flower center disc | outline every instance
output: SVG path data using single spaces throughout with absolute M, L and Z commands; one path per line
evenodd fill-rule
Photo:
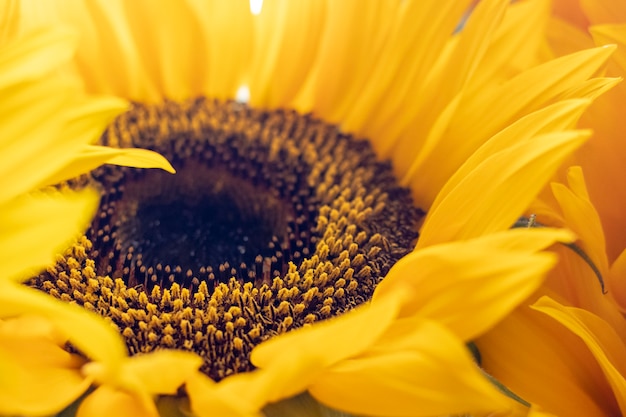
M 342 313 L 370 299 L 375 288 L 395 262 L 412 250 L 417 238 L 417 225 L 424 213 L 414 207 L 408 191 L 398 186 L 388 163 L 378 162 L 368 142 L 340 133 L 336 127 L 292 111 L 261 111 L 236 102 L 221 102 L 200 98 L 178 103 L 168 101 L 158 105 L 136 104 L 111 125 L 101 140 L 106 146 L 150 148 L 166 156 L 178 172 L 174 175 L 159 171 L 106 166 L 97 170 L 86 182 L 101 189 L 102 198 L 99 211 L 86 235 L 76 243 L 52 269 L 32 280 L 30 284 L 62 299 L 79 304 L 112 320 L 126 339 L 131 354 L 166 348 L 191 350 L 206 358 L 202 370 L 215 380 L 253 369 L 248 357 L 252 348 L 266 339 L 298 327 Z

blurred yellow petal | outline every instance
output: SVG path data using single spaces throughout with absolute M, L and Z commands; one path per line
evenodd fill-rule
M 120 417 L 159 417 L 156 407 L 148 408 L 134 396 L 128 393 L 105 385 L 99 387 L 85 398 L 81 403 L 75 417 L 109 417 L 113 416 Z
M 626 15 L 625 19 L 621 21 L 619 25 L 601 25 L 592 27 L 590 30 L 597 45 L 610 44 L 617 44 L 618 46 L 617 50 L 613 57 L 614 62 L 618 65 L 623 75 L 626 73 Z
M 0 110 L 4 121 L 0 126 L 0 145 L 3 150 L 3 162 L 0 166 L 0 172 L 3 187 L 0 193 L 0 204 L 25 191 L 32 189 L 53 172 L 58 170 L 73 157 L 74 152 L 83 144 L 80 138 L 57 136 L 61 131 L 64 121 L 58 114 L 59 108 L 66 108 L 72 102 L 68 89 L 73 87 L 57 80 L 47 80 L 43 82 L 31 82 L 3 90 L 3 98 L 0 102 Z
M 273 108 L 289 103 L 296 95 L 309 75 L 320 43 L 321 33 L 325 23 L 324 19 L 326 3 L 314 0 L 287 2 L 265 0 L 263 4 L 262 12 L 255 18 L 257 46 L 254 61 L 251 67 L 255 69 L 249 82 L 252 105 Z M 281 82 L 274 82 L 278 78 Z
M 50 324 L 43 319 L 30 316 L 26 316 L 4 321 L 0 320 L 0 355 L 11 361 L 12 367 L 10 377 L 5 383 L 0 377 L 0 412 L 4 415 L 17 415 L 40 416 L 49 415 L 60 411 L 69 403 L 77 399 L 90 386 L 90 381 L 83 378 L 79 370 L 84 360 L 63 350 L 64 343 L 58 341 Z
M 203 374 L 197 373 L 188 379 L 185 389 L 189 394 L 191 405 L 191 409 L 197 417 L 231 416 L 234 417 L 262 417 L 261 413 L 241 400 L 240 396 L 242 393 L 245 397 L 246 392 L 234 392 L 228 393 L 218 390 L 219 386 L 230 383 L 228 379 L 219 385 Z
M 206 72 L 205 78 L 201 87 L 194 89 L 195 94 L 202 94 L 221 99 L 234 98 L 237 89 L 248 80 L 253 52 L 254 38 L 254 28 L 253 17 L 249 11 L 249 1 L 229 1 L 213 0 L 209 2 L 205 0 L 194 0 L 189 2 L 189 6 L 194 8 L 196 17 L 199 21 L 207 41 L 207 50 L 202 52 L 208 64 L 208 68 L 198 67 L 194 59 L 191 62 L 195 70 L 202 68 L 201 72 Z M 161 25 L 160 21 L 155 21 L 153 25 L 158 31 Z M 194 58 L 198 55 L 192 53 L 190 58 Z
M 626 312 L 626 280 L 622 279 L 626 276 L 626 248 L 611 266 L 609 277 L 609 286 L 612 298 L 615 300 L 622 313 Z
M 388 48 L 384 50 L 378 61 L 380 77 L 376 73 L 366 92 L 370 97 L 366 100 L 358 101 L 345 123 L 347 130 L 355 129 L 357 134 L 370 138 L 375 148 L 383 158 L 389 158 L 402 142 L 398 142 L 398 136 L 418 113 L 423 122 L 422 128 L 429 128 L 433 118 L 457 93 L 469 71 L 475 63 L 473 59 L 480 55 L 480 45 L 489 41 L 492 30 L 499 22 L 499 18 L 503 11 L 503 1 L 485 1 L 480 9 L 491 16 L 481 38 L 477 38 L 472 28 L 461 32 L 453 50 L 444 56 L 449 59 L 442 65 L 435 65 L 440 58 L 439 51 L 447 47 L 451 38 L 444 33 L 453 33 L 463 14 L 471 3 L 467 1 L 418 1 L 409 3 L 398 24 L 393 25 Z M 450 73 L 451 61 L 459 58 L 459 73 Z M 469 49 L 465 57 L 459 57 L 460 44 Z M 424 139 L 417 130 L 412 137 L 419 142 Z M 447 76 L 451 77 L 449 84 L 438 82 Z M 403 166 L 395 166 L 396 170 L 403 172 Z M 441 95 L 433 95 L 435 88 Z
M 0 47 L 2 47 L 18 33 L 19 15 L 19 0 L 7 0 L 0 3 Z
M 483 366 L 485 370 L 527 401 L 538 404 L 547 411 L 559 415 L 580 415 L 597 417 L 611 415 L 616 409 L 616 404 L 608 394 L 610 390 L 598 368 L 587 365 L 594 359 L 576 336 L 550 318 L 525 307 L 517 310 L 507 317 L 492 330 L 479 338 L 476 343 L 481 353 Z
M 55 255 L 60 252 L 85 228 L 95 211 L 98 200 L 96 193 L 91 191 L 87 191 L 80 193 L 54 193 L 50 194 L 42 193 L 20 197 L 0 206 L 3 232 L 0 236 L 0 280 L 6 279 L 19 280 L 26 279 L 38 273 L 42 269 L 53 263 Z
M 585 14 L 590 21 L 591 24 L 608 23 L 622 23 L 626 22 L 626 5 L 619 1 L 608 1 L 580 0 L 580 4 Z
M 173 350 L 162 350 L 153 352 L 149 354 L 137 355 L 127 361 L 124 367 L 123 372 L 131 375 L 135 378 L 139 378 L 143 383 L 146 391 L 153 394 L 175 394 L 180 386 L 184 383 L 186 379 L 193 375 L 202 364 L 202 359 L 193 353 Z
M 597 360 L 615 394 L 615 398 L 619 403 L 619 407 L 622 414 L 626 412 L 626 365 L 626 347 L 622 339 L 617 334 L 614 329 L 602 320 L 588 311 L 571 307 L 566 307 L 547 297 L 543 297 L 534 304 L 533 308 L 550 316 L 582 339 Z
M 67 29 L 50 27 L 34 30 L 2 46 L 2 52 L 0 56 L 0 89 L 4 89 L 17 83 L 36 79 L 45 74 L 49 73 L 72 57 L 77 43 L 77 33 Z
M 538 63 L 536 55 L 538 47 L 544 40 L 545 35 L 542 29 L 547 25 L 549 1 L 543 0 L 533 0 L 513 3 L 506 11 L 502 24 L 498 27 L 493 40 L 488 49 L 483 60 L 479 62 L 477 70 L 471 80 L 471 86 L 474 91 L 483 88 L 489 88 L 495 77 L 500 77 L 504 79 L 529 66 Z
M 70 342 L 91 359 L 105 362 L 116 366 L 126 354 L 126 348 L 118 332 L 106 321 L 100 317 L 78 306 L 65 303 L 48 296 L 44 293 L 18 284 L 0 281 L 0 317 L 9 317 L 27 313 L 32 314 L 39 314 L 48 318 L 54 325 Z
M 468 93 L 468 88 L 480 62 L 485 56 L 503 18 L 508 2 L 499 0 L 480 1 L 470 15 L 462 30 L 458 35 L 459 39 L 443 68 L 435 74 L 435 78 L 427 81 L 427 91 L 424 97 L 420 93 L 412 99 L 419 99 L 420 110 L 419 123 L 415 118 L 415 112 L 397 111 L 397 116 L 386 122 L 394 128 L 382 127 L 391 139 L 395 139 L 399 133 L 406 133 L 397 144 L 386 141 L 389 145 L 395 145 L 391 150 L 390 156 L 396 161 L 394 167 L 400 178 L 402 184 L 408 184 L 408 178 L 414 177 L 416 167 L 420 165 L 428 150 L 441 144 L 441 137 L 449 127 L 460 108 L 463 96 Z M 421 134 L 422 127 L 429 127 L 434 126 L 423 138 L 424 146 L 415 146 L 414 137 Z M 444 126 L 440 126 L 441 122 L 440 114 L 444 116 Z M 455 150 L 464 145 L 461 143 L 454 146 Z M 406 109 L 412 109 L 414 105 L 407 104 Z M 452 109 L 450 117 L 445 113 Z

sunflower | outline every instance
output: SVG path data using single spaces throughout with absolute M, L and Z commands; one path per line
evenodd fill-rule
M 624 278 L 626 274 L 626 243 L 620 233 L 624 221 L 621 189 L 608 188 L 623 169 L 624 150 L 622 140 L 626 132 L 620 120 L 621 110 L 626 103 L 626 91 L 622 83 L 596 101 L 582 117 L 579 124 L 594 129 L 593 138 L 569 159 L 540 202 L 536 202 L 530 209 L 543 224 L 568 227 L 576 233 L 578 252 L 559 247 L 560 262 L 542 288 L 508 318 L 478 341 L 486 369 L 524 398 L 540 405 L 546 410 L 561 415 L 623 415 L 626 411 L 626 368 L 623 363 L 626 352 L 626 332 Z M 618 2 L 556 1 L 555 16 L 547 39 L 553 53 L 560 54 L 583 45 L 615 43 L 618 47 L 606 70 L 610 76 L 626 76 L 626 7 Z
M 113 326 L 91 329 L 60 311 L 51 327 L 34 322 L 35 336 L 64 355 L 54 366 L 67 372 L 65 400 L 84 394 L 77 415 L 157 415 L 153 397 L 163 414 L 192 411 L 196 415 L 247 415 L 291 413 L 305 403 L 325 414 L 335 409 L 357 414 L 402 416 L 500 412 L 526 414 L 530 405 L 484 375 L 464 345 L 486 331 L 538 287 L 555 258 L 539 251 L 556 241 L 571 241 L 569 233 L 552 230 L 508 230 L 564 159 L 585 141 L 590 132 L 571 130 L 583 109 L 614 81 L 595 77 L 611 53 L 611 48 L 588 49 L 536 66 L 542 38 L 535 33 L 548 14 L 545 2 L 481 1 L 460 29 L 456 30 L 471 1 L 377 2 L 267 2 L 252 14 L 246 2 L 176 2 L 153 7 L 149 2 L 22 2 L 23 27 L 61 22 L 76 27 L 82 38 L 73 65 L 89 92 L 115 94 L 134 103 L 105 130 L 100 143 L 121 149 L 145 147 L 165 155 L 177 170 L 176 176 L 126 167 L 105 167 L 67 182 L 71 189 L 98 188 L 102 200 L 87 232 L 59 256 L 56 264 L 28 281 L 28 285 L 100 316 Z M 60 404 L 42 398 L 41 412 L 56 413 Z

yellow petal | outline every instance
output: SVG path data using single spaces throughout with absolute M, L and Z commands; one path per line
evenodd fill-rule
M 313 111 L 330 122 L 341 122 L 341 116 L 353 106 L 358 106 L 365 102 L 371 112 L 373 104 L 365 89 L 375 87 L 368 84 L 376 84 L 382 87 L 389 79 L 385 76 L 379 78 L 380 63 L 385 62 L 389 68 L 396 68 L 398 59 L 389 62 L 379 55 L 383 52 L 385 36 L 394 26 L 400 32 L 405 30 L 406 24 L 401 22 L 401 14 L 414 15 L 415 2 L 407 2 L 404 10 L 398 11 L 398 1 L 381 2 L 348 0 L 341 2 L 328 2 L 323 30 L 317 51 L 317 55 L 313 72 L 312 109 L 299 109 L 303 111 Z M 396 43 L 398 48 L 405 48 L 410 38 L 403 38 L 404 44 Z M 361 92 L 358 101 L 354 101 L 357 90 Z M 373 79 L 378 79 L 379 83 L 367 83 Z M 412 21 L 419 26 L 418 21 Z
M 465 346 L 451 333 L 437 323 L 419 318 L 410 322 L 394 324 L 390 333 L 385 336 L 386 347 L 358 358 L 335 365 L 310 387 L 311 394 L 321 402 L 337 409 L 360 415 L 382 415 L 392 417 L 425 417 L 439 415 L 481 414 L 497 411 L 508 411 L 514 406 L 513 401 L 505 397 L 484 376 L 473 361 Z M 393 341 L 387 341 L 387 337 L 400 340 L 405 346 L 393 346 Z M 413 342 L 406 345 L 407 337 Z
M 612 388 L 622 414 L 626 412 L 626 364 L 626 348 L 624 342 L 611 326 L 601 319 L 588 311 L 571 307 L 566 307 L 549 298 L 544 296 L 531 307 L 550 316 L 582 339 L 597 360 L 609 383 Z
M 89 386 L 91 382 L 80 374 L 80 367 L 83 362 L 82 358 L 70 354 L 57 342 L 51 325 L 43 319 L 30 316 L 0 322 L 0 353 L 3 358 L 11 360 L 12 369 L 10 374 L 4 374 L 0 379 L 0 412 L 4 415 L 27 415 L 32 416 L 53 414 L 60 411 L 79 397 Z
M 252 352 L 250 358 L 252 363 L 263 371 L 267 371 L 267 379 L 277 378 L 273 385 L 265 389 L 268 402 L 290 397 L 301 392 L 326 368 L 342 360 L 356 355 L 365 350 L 375 342 L 387 328 L 397 312 L 398 297 L 405 296 L 399 290 L 387 297 L 381 297 L 377 302 L 361 306 L 339 317 L 333 318 L 310 327 L 295 330 L 269 340 L 257 346 Z
M 36 79 L 52 71 L 64 62 L 71 58 L 76 47 L 77 41 L 76 33 L 68 29 L 49 27 L 31 31 L 3 46 L 0 55 L 0 90 L 20 82 Z
M 61 182 L 92 170 L 103 164 L 109 164 L 140 168 L 159 168 L 171 173 L 175 173 L 175 169 L 171 165 L 163 156 L 155 152 L 149 150 L 136 148 L 113 148 L 101 146 L 85 145 L 76 156 L 74 160 L 67 165 L 63 167 L 61 171 L 46 179 L 46 182 L 52 184 Z
M 9 317 L 25 313 L 40 314 L 48 318 L 61 333 L 75 346 L 90 359 L 101 361 L 114 365 L 118 364 L 126 355 L 126 347 L 120 335 L 112 325 L 99 316 L 76 305 L 66 303 L 53 298 L 41 292 L 22 285 L 0 281 L 0 317 Z
M 186 390 L 189 396 L 191 404 L 191 409 L 196 417 L 202 417 L 226 416 L 233 417 L 260 417 L 263 415 L 257 410 L 248 406 L 245 401 L 241 401 L 240 395 L 246 395 L 246 392 L 236 392 L 226 393 L 217 389 L 223 384 L 228 384 L 230 377 L 218 384 L 213 381 L 201 373 L 197 373 L 188 379 L 186 386 Z
M 372 64 L 363 61 L 359 66 L 368 76 L 368 81 L 362 88 L 362 93 L 354 102 L 343 122 L 346 130 L 355 131 L 357 135 L 370 138 L 375 148 L 383 158 L 388 158 L 396 143 L 397 133 L 405 127 L 407 121 L 420 114 L 426 118 L 425 124 L 429 124 L 429 107 L 425 106 L 431 97 L 427 94 L 434 88 L 446 89 L 440 101 L 444 102 L 449 98 L 448 89 L 445 85 L 435 82 L 436 88 L 427 82 L 433 68 L 438 59 L 470 3 L 466 1 L 429 1 L 406 2 L 400 6 L 392 4 L 390 27 L 377 28 L 375 20 L 372 28 L 367 28 L 369 32 L 377 33 L 384 40 L 381 51 L 375 48 L 380 42 L 372 43 L 372 48 L 369 52 L 375 60 Z M 471 43 L 465 45 L 469 48 L 468 63 L 474 57 Z M 486 33 L 492 26 L 488 25 L 482 34 L 488 37 Z M 463 77 L 465 68 L 461 68 L 459 78 Z M 434 108 L 441 109 L 439 104 L 432 103 Z M 321 89 L 317 94 L 322 95 L 325 90 Z M 451 90 L 458 84 L 454 81 Z M 365 43 L 366 49 L 370 45 Z
M 0 280 L 6 279 L 19 280 L 30 278 L 38 273 L 45 267 L 53 263 L 55 255 L 64 249 L 87 225 L 95 210 L 98 198 L 95 192 L 90 190 L 80 193 L 58 193 L 48 194 L 42 193 L 24 196 L 13 200 L 0 206 L 3 232 L 0 236 Z
M 295 97 L 311 70 L 320 42 L 320 37 L 323 30 L 326 4 L 315 0 L 306 0 L 295 2 L 271 1 L 265 0 L 260 15 L 255 17 L 257 48 L 252 66 L 255 70 L 249 82 L 251 97 L 250 103 L 256 106 L 273 108 L 283 106 Z
M 434 143 L 422 148 L 416 158 L 406 158 L 399 148 L 395 150 L 398 161 L 409 163 L 410 167 L 396 167 L 403 175 L 402 183 L 411 185 L 412 189 L 419 190 L 417 203 L 428 208 L 437 192 L 470 155 L 490 137 L 508 126 L 514 121 L 555 101 L 561 94 L 598 73 L 615 48 L 603 47 L 580 52 L 548 62 L 523 72 L 501 85 L 475 94 L 466 94 L 451 119 L 447 121 L 448 129 L 442 129 L 440 136 L 429 140 Z M 407 135 L 417 134 L 408 130 Z M 459 141 L 458 137 L 465 137 L 464 141 Z
M 251 354 L 251 361 L 260 368 L 283 361 L 288 356 L 300 357 L 307 356 L 326 366 L 363 350 L 379 337 L 389 324 L 397 312 L 390 297 L 381 297 L 380 302 L 363 305 L 341 316 L 318 323 L 314 326 L 295 330 L 269 340 L 256 347 Z M 319 341 L 332 341 L 334 347 L 331 355 L 327 352 L 319 351 Z
M 578 235 L 581 247 L 593 261 L 600 271 L 603 276 L 608 275 L 608 260 L 606 254 L 606 249 L 604 236 L 601 221 L 589 198 L 585 184 L 582 169 L 579 167 L 573 167 L 568 170 L 568 182 L 569 188 L 561 184 L 552 184 L 552 191 L 555 198 L 559 204 L 565 220 L 565 224 Z
M 442 187 L 436 182 L 427 189 L 425 195 L 439 193 L 433 202 L 427 202 L 436 206 L 454 184 L 456 180 L 460 179 L 467 175 L 479 161 L 485 159 L 491 155 L 514 145 L 529 141 L 533 136 L 543 133 L 555 132 L 573 128 L 582 114 L 588 107 L 591 102 L 587 99 L 571 99 L 558 102 L 524 116 L 492 137 L 483 144 L 457 168 L 450 180 Z M 422 192 L 424 184 L 420 181 L 413 183 L 412 188 Z M 442 175 L 437 172 L 437 176 Z
M 93 392 L 86 397 L 81 403 L 76 414 L 77 417 L 109 417 L 113 416 L 120 417 L 158 417 L 159 415 L 155 407 L 151 409 L 145 407 L 145 405 L 134 396 L 132 394 L 106 386 L 100 386 Z
M 418 314 L 444 324 L 462 340 L 468 341 L 485 332 L 500 320 L 540 286 L 546 273 L 557 262 L 554 257 L 546 253 L 533 253 L 560 239 L 571 239 L 571 235 L 562 231 L 517 229 L 469 241 L 438 245 L 412 252 L 396 263 L 374 293 L 374 301 L 400 285 L 409 285 L 413 290 L 413 296 L 401 307 L 400 316 L 405 317 Z
M 251 69 L 254 41 L 254 24 L 248 1 L 234 1 L 225 2 L 218 0 L 209 1 L 203 0 L 189 1 L 189 7 L 194 8 L 194 13 L 204 33 L 206 48 L 200 54 L 206 56 L 207 68 L 202 68 L 205 75 L 202 80 L 202 84 L 194 89 L 194 92 L 221 99 L 234 98 L 238 88 L 247 81 Z M 159 31 L 161 26 L 160 21 L 152 22 L 155 31 Z M 196 66 L 197 54 L 193 54 L 191 64 Z
M 601 25 L 592 27 L 590 30 L 596 43 L 600 45 L 616 43 L 619 47 L 613 57 L 614 60 L 620 68 L 622 74 L 626 73 L 626 20 L 619 22 L 622 24 L 616 25 Z
M 547 316 L 525 307 L 517 310 L 507 317 L 492 330 L 481 337 L 476 342 L 482 357 L 482 363 L 485 370 L 527 401 L 540 405 L 547 411 L 560 416 L 580 415 L 597 417 L 619 414 L 608 385 L 599 369 L 593 366 L 593 358 L 584 345 L 576 336 Z
M 614 298 L 622 313 L 626 311 L 626 280 L 623 279 L 626 277 L 626 248 L 611 266 L 609 278 L 609 286 L 612 297 Z
M 480 62 L 486 54 L 507 9 L 509 2 L 499 0 L 479 1 L 458 36 L 458 41 L 443 68 L 430 79 L 423 80 L 425 93 L 417 92 L 413 100 L 419 102 L 419 107 L 405 103 L 411 112 L 397 109 L 398 117 L 386 121 L 385 134 L 394 140 L 400 133 L 405 134 L 391 150 L 391 158 L 398 161 L 394 167 L 401 174 L 401 178 L 412 177 L 415 164 L 410 163 L 421 158 L 421 147 L 415 147 L 413 138 L 427 135 L 423 132 L 424 127 L 437 126 L 439 117 L 456 99 L 460 100 L 467 91 L 468 86 Z M 438 136 L 432 134 L 435 129 L 430 130 L 425 148 L 440 140 Z M 429 22 L 427 26 L 438 27 Z M 392 109 L 381 107 L 387 112 Z M 455 148 L 464 145 L 460 143 Z
M 571 131 L 541 135 L 513 146 L 485 158 L 481 161 L 468 160 L 464 169 L 459 170 L 450 180 L 429 212 L 422 228 L 417 247 L 423 247 L 443 242 L 470 238 L 509 228 L 529 205 L 547 181 L 555 172 L 561 162 L 587 139 L 591 132 L 579 131 Z
M 580 0 L 581 7 L 592 24 L 607 23 L 621 23 L 626 22 L 626 5 L 619 1 L 603 0 L 598 1 L 590 0 Z
M 0 173 L 2 180 L 2 191 L 0 191 L 0 203 L 8 200 L 35 187 L 46 177 L 64 165 L 82 144 L 79 138 L 59 136 L 64 122 L 63 117 L 59 115 L 59 109 L 64 109 L 72 104 L 72 85 L 54 78 L 48 78 L 42 81 L 26 82 L 4 90 L 0 106 L 3 121 L 0 125 L 0 146 L 3 151 L 1 156 Z
M 202 364 L 202 358 L 190 352 L 177 351 L 173 350 L 162 350 L 144 354 L 136 355 L 132 357 L 124 364 L 122 372 L 129 374 L 140 380 L 145 390 L 152 394 L 167 394 L 174 395 L 187 378 L 194 374 Z
M 114 0 L 103 2 L 46 2 L 45 6 L 51 9 L 43 16 L 38 12 L 43 6 L 37 1 L 32 2 L 23 1 L 22 13 L 25 24 L 58 24 L 58 22 L 71 25 L 79 32 L 80 42 L 76 55 L 76 64 L 88 91 L 103 94 L 110 94 L 145 102 L 157 101 L 162 97 L 159 93 L 155 76 L 148 71 L 138 50 L 137 42 L 126 22 L 126 2 Z M 146 15 L 142 12 L 140 18 Z
M 527 69 L 529 66 L 537 63 L 537 51 L 542 42 L 545 42 L 545 35 L 543 29 L 546 25 L 549 15 L 550 2 L 545 0 L 534 0 L 522 2 L 514 2 L 507 9 L 504 18 L 498 28 L 490 45 L 470 82 L 473 91 L 478 91 L 482 88 L 490 88 L 496 79 L 505 80 L 521 70 Z
M 17 0 L 6 0 L 0 4 L 0 47 L 3 47 L 11 39 L 17 35 L 19 22 L 19 4 Z

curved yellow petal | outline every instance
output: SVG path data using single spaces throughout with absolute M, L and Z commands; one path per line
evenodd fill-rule
M 495 79 L 506 80 L 520 71 L 537 64 L 537 52 L 545 38 L 544 29 L 548 23 L 550 2 L 545 0 L 533 0 L 513 3 L 507 8 L 503 21 L 495 33 L 494 38 L 470 81 L 472 90 L 479 94 L 481 88 L 492 88 Z
M 458 106 L 446 123 L 449 127 L 443 130 L 436 139 L 429 139 L 433 145 L 423 147 L 415 158 L 408 158 L 396 149 L 397 160 L 410 163 L 409 168 L 395 167 L 402 175 L 402 183 L 411 185 L 419 206 L 428 208 L 438 192 L 464 161 L 490 137 L 508 126 L 512 122 L 561 98 L 561 94 L 589 78 L 597 74 L 613 51 L 613 47 L 603 47 L 580 52 L 548 62 L 523 72 L 504 83 L 476 94 L 469 94 L 462 96 Z M 460 137 L 466 138 L 459 142 Z
M 585 141 L 590 133 L 582 131 L 570 131 L 557 133 L 540 135 L 477 161 L 471 157 L 466 163 L 450 180 L 442 190 L 425 220 L 417 246 L 419 248 L 442 242 L 466 239 L 506 229 L 513 224 L 542 188 L 545 183 L 554 173 L 562 161 Z
M 364 91 L 364 100 L 358 100 L 344 122 L 346 129 L 355 131 L 358 135 L 369 137 L 381 158 L 389 158 L 397 143 L 398 135 L 418 113 L 422 119 L 425 127 L 429 126 L 432 113 L 440 109 L 450 97 L 450 91 L 453 97 L 459 80 L 466 75 L 465 71 L 472 66 L 475 48 L 471 41 L 473 37 L 461 34 L 462 39 L 471 39 L 465 45 L 468 49 L 465 62 L 461 62 L 459 73 L 454 75 L 450 85 L 439 82 L 442 78 L 432 80 L 433 68 L 440 69 L 436 76 L 445 77 L 441 72 L 447 72 L 449 61 L 442 65 L 436 65 L 440 51 L 446 47 L 463 15 L 471 3 L 467 1 L 416 1 L 401 5 L 401 13 L 393 24 L 372 76 L 371 81 Z M 482 39 L 488 39 L 489 31 L 498 20 L 497 16 L 492 16 L 492 22 L 482 29 Z M 491 9 L 494 2 L 503 3 L 497 0 L 485 2 L 489 4 L 483 9 Z M 431 96 L 435 89 L 441 92 L 442 96 Z M 420 141 L 419 133 L 415 132 L 414 139 Z M 449 59 L 453 59 L 453 53 L 444 55 Z
M 617 408 L 609 388 L 600 370 L 592 365 L 594 361 L 592 356 L 581 341 L 573 334 L 550 318 L 526 307 L 517 310 L 507 317 L 493 329 L 476 340 L 482 359 L 482 365 L 486 371 L 527 401 L 539 405 L 548 412 L 563 416 L 578 415 L 597 417 L 616 414 Z
M 626 364 L 626 346 L 621 338 L 610 325 L 601 319 L 588 311 L 571 307 L 566 307 L 547 297 L 543 297 L 532 306 L 535 310 L 543 312 L 557 321 L 583 340 L 586 345 L 593 354 L 605 375 L 612 389 L 619 404 L 619 409 L 623 415 L 626 411 Z
M 74 156 L 75 152 L 83 145 L 82 137 L 59 137 L 64 122 L 63 117 L 59 117 L 59 109 L 64 109 L 71 105 L 71 96 L 68 91 L 72 86 L 58 80 L 48 80 L 25 83 L 4 90 L 0 104 L 0 111 L 3 116 L 3 122 L 0 126 L 0 147 L 2 147 L 2 164 L 0 164 L 0 178 L 2 178 L 2 191 L 0 191 L 0 203 L 4 202 L 39 185 L 46 177 L 57 171 Z
M 468 341 L 485 332 L 500 320 L 540 286 L 546 273 L 555 263 L 556 259 L 545 253 L 533 253 L 561 239 L 571 239 L 571 235 L 563 231 L 519 229 L 468 241 L 437 245 L 416 251 L 406 256 L 396 263 L 374 293 L 374 302 L 400 285 L 409 286 L 413 291 L 413 296 L 401 305 L 400 317 L 419 315 L 444 324 L 462 340 Z
M 99 0 L 87 2 L 78 1 L 56 2 L 40 2 L 36 0 L 21 0 L 21 26 L 26 29 L 46 25 L 64 24 L 73 27 L 79 33 L 80 39 L 75 61 L 75 66 L 81 74 L 87 90 L 93 92 L 118 95 L 123 97 L 146 101 L 159 99 L 155 79 L 146 70 L 139 56 L 133 34 L 124 22 L 126 18 L 124 6 L 125 2 L 117 0 L 103 1 Z
M 567 226 L 577 234 L 581 242 L 581 246 L 590 257 L 603 275 L 608 275 L 608 260 L 606 254 L 605 240 L 602 227 L 601 221 L 595 209 L 590 200 L 588 195 L 581 167 L 571 167 L 568 171 L 568 182 L 569 188 L 562 184 L 554 183 L 551 186 L 553 194 L 560 207 Z
M 46 183 L 53 184 L 75 177 L 92 170 L 103 164 L 109 164 L 140 168 L 160 168 L 170 173 L 174 174 L 175 170 L 167 160 L 161 155 L 155 152 L 149 150 L 136 148 L 113 148 L 101 146 L 85 145 L 71 162 L 63 167 L 60 172 L 58 172 L 46 179 Z
M 257 346 L 252 352 L 250 358 L 254 365 L 267 373 L 267 379 L 276 378 L 272 386 L 265 387 L 267 401 L 275 401 L 283 398 L 287 398 L 304 391 L 324 370 L 336 363 L 359 354 L 373 344 L 386 330 L 397 313 L 398 305 L 397 297 L 406 295 L 399 290 L 386 297 L 382 297 L 376 302 L 358 307 L 342 316 L 330 319 L 312 326 L 295 330 L 269 340 Z
M 382 56 L 385 39 L 393 29 L 402 31 L 406 24 L 401 22 L 402 16 L 413 14 L 412 10 L 418 7 L 414 1 L 407 2 L 399 9 L 399 2 L 395 0 L 386 2 L 349 0 L 340 2 L 327 2 L 323 31 L 320 39 L 313 71 L 311 75 L 313 84 L 311 102 L 312 108 L 300 108 L 301 111 L 312 111 L 331 123 L 339 123 L 343 115 L 353 107 L 365 103 L 370 112 L 375 105 L 366 89 L 374 87 L 382 87 L 386 80 L 377 73 L 384 61 L 389 69 L 396 67 L 399 63 L 397 58 L 392 61 L 387 60 Z M 406 47 L 407 42 L 414 37 L 406 37 L 395 47 L 399 48 Z M 412 20 L 413 24 L 419 27 L 419 20 Z M 377 83 L 369 83 L 374 79 L 378 79 Z M 353 129 L 346 125 L 347 130 Z
M 395 323 L 383 339 L 385 347 L 357 358 L 339 363 L 324 373 L 309 389 L 312 395 L 321 402 L 337 409 L 360 415 L 382 415 L 392 417 L 409 417 L 490 413 L 496 411 L 509 411 L 516 406 L 514 402 L 503 395 L 481 373 L 464 345 L 451 333 L 436 322 L 420 319 Z M 396 339 L 404 346 L 393 346 Z

